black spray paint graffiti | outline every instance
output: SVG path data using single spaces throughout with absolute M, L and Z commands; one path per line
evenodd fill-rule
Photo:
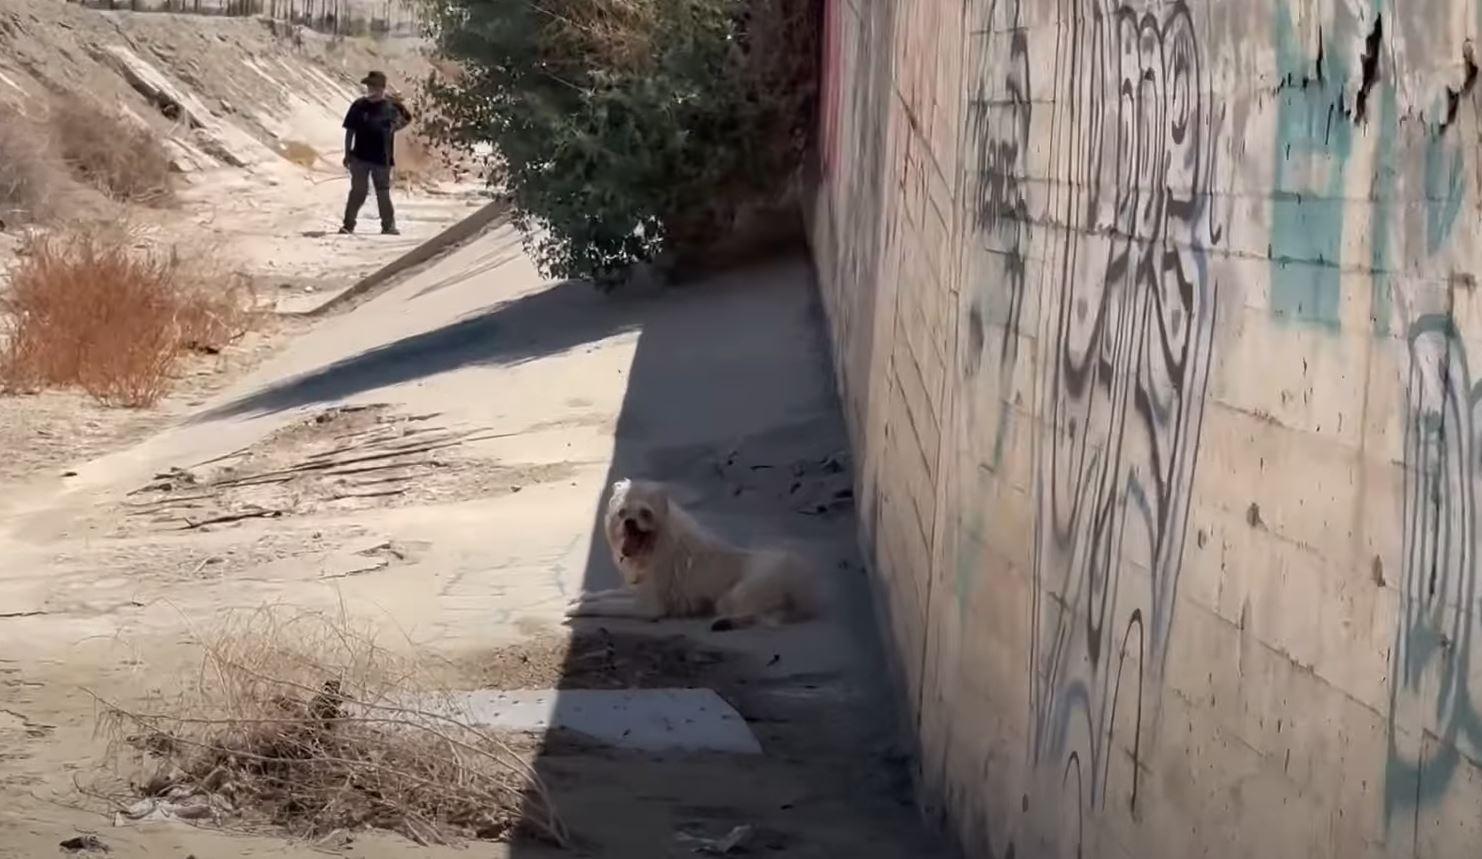
M 1013 336 L 1020 323 L 1025 297 L 1027 239 L 1030 225 L 1025 183 L 1032 115 L 1030 73 L 1026 34 L 1021 27 L 1020 2 L 1013 0 L 1012 26 L 1007 35 L 1007 57 L 999 56 L 991 27 L 980 32 L 974 51 L 980 65 L 976 92 L 969 104 L 969 132 L 977 140 L 973 223 L 988 252 L 1002 257 L 1001 277 L 988 278 L 994 291 L 1006 295 L 1005 334 L 1000 349 L 1000 364 L 1011 366 L 1017 355 L 1017 338 Z M 985 343 L 984 309 L 975 301 L 969 312 L 969 348 L 967 368 L 970 376 L 977 371 Z M 999 3 L 992 3 L 987 20 L 996 21 Z
M 1131 757 L 1126 779 L 1135 813 L 1144 711 L 1157 712 L 1157 684 L 1165 659 L 1182 558 L 1212 350 L 1217 287 L 1207 270 L 1207 251 L 1221 240 L 1208 203 L 1217 121 L 1208 103 L 1195 25 L 1185 3 L 1149 3 L 1146 11 L 1095 0 L 1062 0 L 1051 132 L 1050 196 L 1039 338 L 1047 355 L 1039 386 L 1044 433 L 1035 452 L 1038 499 L 1031 665 L 1032 757 L 1052 770 L 1082 810 L 1104 807 L 1114 759 L 1113 742 L 1124 744 Z
M 1447 790 L 1463 760 L 1460 746 L 1482 751 L 1482 709 L 1470 690 L 1471 661 L 1477 641 L 1477 481 L 1482 472 L 1482 442 L 1478 435 L 1482 384 L 1472 380 L 1465 349 L 1449 313 L 1422 316 L 1411 325 L 1408 338 L 1410 373 L 1406 389 L 1405 457 L 1400 618 L 1392 657 L 1388 760 L 1386 770 L 1386 823 L 1391 826 L 1401 810 L 1415 814 Z M 1429 725 L 1433 735 L 1423 756 L 1413 748 L 1400 749 L 1400 721 Z M 1418 746 L 1418 737 L 1406 745 Z
M 1032 114 L 1030 69 L 1027 36 L 1021 25 L 1021 1 L 1012 0 L 1011 26 L 1006 35 L 1007 55 L 995 35 L 992 23 L 998 21 L 999 2 L 991 3 L 987 17 L 990 26 L 979 32 L 973 48 L 979 69 L 976 91 L 969 104 L 969 132 L 977 142 L 974 187 L 973 225 L 984 252 L 997 261 L 981 276 L 982 293 L 972 297 L 967 316 L 967 350 L 962 364 L 969 379 L 979 371 L 987 343 L 988 316 L 993 315 L 1004 330 L 997 354 L 999 392 L 1004 401 L 998 413 L 992 459 L 995 469 L 1001 462 L 1011 411 L 1008 398 L 1018 360 L 1020 330 L 1027 287 L 1027 262 L 1030 222 L 1026 183 Z

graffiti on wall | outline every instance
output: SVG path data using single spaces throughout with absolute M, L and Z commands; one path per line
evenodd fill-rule
M 1207 253 L 1223 239 L 1208 202 L 1220 119 L 1210 104 L 1195 22 L 1186 3 L 1149 3 L 1143 8 L 1090 1 L 1063 11 L 1055 86 L 1050 221 L 1039 336 L 1049 358 L 1039 372 L 1044 433 L 1035 450 L 1037 501 L 1031 679 L 1032 757 L 1055 769 L 1082 809 L 1104 807 L 1114 761 L 1123 766 L 1134 812 L 1145 709 L 1156 706 L 1179 578 L 1213 345 L 1217 285 L 1208 270 Z M 1114 754 L 1113 743 L 1126 743 L 1126 754 Z
M 1402 160 L 1394 157 L 1403 126 L 1397 119 L 1395 73 L 1380 47 L 1383 0 L 1373 0 L 1373 25 L 1364 50 L 1380 58 L 1365 68 L 1363 78 L 1381 107 L 1374 178 L 1371 247 L 1375 332 L 1386 336 L 1393 327 L 1389 314 L 1396 311 L 1403 338 L 1403 479 L 1398 614 L 1390 663 L 1384 803 L 1386 828 L 1392 832 L 1405 823 L 1418 832 L 1421 811 L 1440 802 L 1482 750 L 1482 703 L 1470 687 L 1474 659 L 1482 656 L 1482 636 L 1478 636 L 1478 484 L 1482 474 L 1482 382 L 1474 378 L 1463 333 L 1454 314 L 1458 297 L 1476 291 L 1472 275 L 1454 270 L 1447 256 L 1456 238 L 1469 235 L 1460 228 L 1468 183 L 1466 156 L 1475 157 L 1475 142 L 1455 128 L 1463 101 L 1476 84 L 1478 73 L 1472 45 L 1462 43 L 1459 81 L 1439 92 L 1423 123 L 1410 126 L 1406 148 L 1419 156 Z M 1442 308 L 1423 308 L 1435 298 L 1433 287 L 1414 274 L 1419 266 L 1450 270 Z M 1397 190 L 1407 185 L 1424 190 L 1418 207 L 1396 206 Z M 1404 259 L 1411 271 L 1401 280 L 1393 260 Z
M 1024 348 L 1037 396 L 1030 750 L 1032 759 L 1082 813 L 1128 798 L 1137 809 L 1140 758 L 1153 726 L 1178 584 L 1212 351 L 1218 288 L 1206 258 L 1223 251 L 1222 218 L 1210 210 L 1216 140 L 1224 124 L 1201 63 L 1200 22 L 1180 3 L 1062 0 L 1037 33 L 1024 30 L 1020 0 L 995 0 L 988 25 L 971 31 L 966 125 L 972 236 L 978 254 L 961 313 L 962 375 L 1000 393 L 968 408 L 998 409 L 977 425 L 985 472 L 999 465 L 1025 319 L 1038 341 Z M 1467 197 L 1469 176 L 1482 186 L 1474 123 L 1482 98 L 1474 48 L 1464 45 L 1444 87 L 1433 85 L 1424 110 L 1405 109 L 1389 63 L 1406 53 L 1387 41 L 1414 28 L 1385 0 L 1367 0 L 1318 24 L 1293 4 L 1273 3 L 1278 82 L 1268 107 L 1274 133 L 1269 219 L 1269 305 L 1274 316 L 1329 328 L 1340 326 L 1356 269 L 1368 264 L 1375 349 L 1400 348 L 1404 396 L 1403 556 L 1395 579 L 1401 604 L 1390 662 L 1389 742 L 1384 780 L 1386 821 L 1435 806 L 1482 771 L 1482 697 L 1469 687 L 1482 655 L 1477 486 L 1482 473 L 1482 381 L 1472 375 L 1465 346 L 1478 332 L 1460 332 L 1454 313 L 1421 311 L 1438 284 L 1416 269 L 1451 277 L 1452 294 L 1477 293 L 1459 241 L 1482 208 Z M 966 515 L 957 560 L 958 603 L 983 560 Z M 1078 839 L 1075 820 L 1063 836 Z
M 981 29 L 972 49 L 979 65 L 975 92 L 969 102 L 967 130 L 974 140 L 972 224 L 981 248 L 993 262 L 979 276 L 980 291 L 972 295 L 966 318 L 966 343 L 962 366 L 969 379 L 980 373 L 989 344 L 990 320 L 1001 332 L 995 355 L 1000 396 L 1005 400 L 999 407 L 994 434 L 992 461 L 995 468 L 1001 464 L 1012 407 L 1007 399 L 1018 362 L 1022 320 L 1028 284 L 1027 260 L 1030 224 L 1027 195 L 1028 157 L 1033 114 L 1027 34 L 1022 28 L 1021 0 L 1004 0 L 1009 23 L 1002 42 L 995 43 L 993 27 Z M 999 21 L 1000 3 L 989 5 L 988 22 Z
M 1002 257 L 1002 268 L 983 280 L 1007 300 L 998 358 L 1002 366 L 1011 365 L 1017 354 L 1017 332 L 1023 310 L 1027 278 L 1026 259 L 1029 219 L 1026 184 L 1032 115 L 1030 69 L 1026 34 L 1020 25 L 1020 2 L 1013 0 L 1011 24 L 1006 35 L 1007 56 L 1000 56 L 990 41 L 991 29 L 980 32 L 974 52 L 981 65 L 973 98 L 969 102 L 968 131 L 977 142 L 971 215 L 973 226 L 986 251 Z M 969 312 L 969 349 L 965 366 L 969 376 L 978 372 L 986 342 L 985 310 L 975 303 Z M 989 20 L 994 18 L 999 4 L 990 5 Z
M 1482 655 L 1482 637 L 1477 636 L 1477 485 L 1482 473 L 1481 383 L 1473 380 L 1463 337 L 1452 311 L 1458 288 L 1469 289 L 1470 275 L 1451 274 L 1447 306 L 1438 312 L 1417 310 L 1431 289 L 1415 270 L 1440 264 L 1458 230 L 1466 189 L 1465 159 L 1475 145 L 1453 130 L 1464 98 L 1477 83 L 1477 64 L 1470 44 L 1462 45 L 1459 81 L 1440 92 L 1422 124 L 1401 123 L 1385 13 L 1396 13 L 1385 0 L 1372 0 L 1360 21 L 1349 13 L 1330 21 L 1313 57 L 1297 46 L 1288 9 L 1277 7 L 1278 63 L 1281 71 L 1272 202 L 1272 308 L 1277 314 L 1330 326 L 1338 326 L 1346 167 L 1352 152 L 1354 127 L 1365 126 L 1374 137 L 1368 237 L 1372 328 L 1379 336 L 1402 331 L 1404 379 L 1402 541 L 1398 587 L 1401 602 L 1390 660 L 1387 753 L 1384 770 L 1386 828 L 1394 828 L 1403 814 L 1417 816 L 1451 791 L 1469 755 L 1482 751 L 1482 705 L 1469 686 L 1473 659 Z M 1395 205 L 1406 186 L 1420 190 L 1418 207 Z M 1344 59 L 1347 44 L 1359 60 L 1355 70 Z M 1400 158 L 1402 137 L 1406 148 L 1418 157 Z
M 1393 827 L 1402 813 L 1417 816 L 1450 791 L 1468 757 L 1482 752 L 1482 704 L 1470 687 L 1473 659 L 1482 655 L 1482 637 L 1478 637 L 1478 483 L 1482 476 L 1482 382 L 1473 378 L 1464 336 L 1454 314 L 1457 295 L 1475 291 L 1472 275 L 1453 272 L 1449 278 L 1445 309 L 1439 312 L 1412 312 L 1403 294 L 1398 303 L 1407 326 L 1401 559 L 1400 608 L 1391 660 L 1385 792 L 1385 826 Z M 1414 214 L 1424 249 L 1418 258 L 1438 261 L 1455 239 L 1466 192 L 1465 156 L 1474 144 L 1452 131 L 1461 98 L 1475 83 L 1478 71 L 1469 45 L 1463 53 L 1464 80 L 1431 111 L 1439 120 L 1428 125 L 1419 166 L 1425 204 Z M 1415 740 L 1422 726 L 1425 732 L 1423 747 Z
M 1353 151 L 1355 123 L 1364 121 L 1372 112 L 1372 76 L 1350 91 L 1349 53 L 1334 48 L 1349 45 L 1348 17 L 1319 35 L 1314 55 L 1304 49 L 1293 26 L 1291 10 L 1279 3 L 1275 9 L 1278 84 L 1270 231 L 1271 309 L 1276 316 L 1334 326 L 1339 322 L 1340 270 L 1346 202 L 1344 193 L 1348 162 Z M 1378 60 L 1382 20 L 1375 19 L 1360 64 L 1369 76 Z
M 1410 371 L 1406 391 L 1405 455 L 1400 618 L 1392 657 L 1388 760 L 1386 772 L 1386 823 L 1402 810 L 1414 813 L 1446 791 L 1462 762 L 1461 746 L 1482 750 L 1482 705 L 1470 690 L 1471 663 L 1477 643 L 1477 481 L 1482 470 L 1479 407 L 1482 402 L 1482 383 L 1472 379 L 1465 347 L 1450 313 L 1425 314 L 1411 325 L 1408 337 Z M 1401 714 L 1430 711 L 1422 723 L 1433 723 L 1431 742 L 1419 755 L 1398 747 Z

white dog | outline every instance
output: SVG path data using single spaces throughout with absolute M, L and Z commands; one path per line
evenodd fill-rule
M 809 619 L 817 614 L 818 602 L 809 568 L 798 556 L 782 551 L 748 551 L 731 545 L 704 528 L 670 497 L 664 485 L 646 481 L 622 480 L 615 482 L 605 521 L 605 533 L 616 564 L 626 583 L 626 587 L 586 593 L 569 603 L 567 617 L 594 616 L 652 619 L 717 615 L 712 630 L 740 629 L 758 622 L 770 625 Z

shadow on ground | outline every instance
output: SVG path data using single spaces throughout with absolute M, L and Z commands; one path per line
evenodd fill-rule
M 847 438 L 835 393 L 821 312 L 808 267 L 802 259 L 788 259 L 674 291 L 638 311 L 613 309 L 610 324 L 584 319 L 587 332 L 641 320 L 641 330 L 617 427 L 615 454 L 598 511 L 604 509 L 613 479 L 632 476 L 665 479 L 698 517 L 739 540 L 786 540 L 811 557 L 831 579 L 832 607 L 828 621 L 775 630 L 711 633 L 703 622 L 644 624 L 584 621 L 583 634 L 683 635 L 697 653 L 718 650 L 726 659 L 674 678 L 673 685 L 713 687 L 746 718 L 765 751 L 761 756 L 654 754 L 582 750 L 548 737 L 536 764 L 583 853 L 646 859 L 697 855 L 685 835 L 716 837 L 746 825 L 755 833 L 747 854 L 798 857 L 936 857 L 948 854 L 919 821 L 878 641 L 865 578 L 857 553 L 852 505 L 799 503 L 808 474 L 848 478 Z M 596 520 L 582 586 L 608 588 L 619 582 Z M 525 859 L 552 854 L 539 844 L 515 844 L 511 855 Z M 591 668 L 573 651 L 562 671 L 570 679 Z M 852 497 L 830 484 L 828 499 Z
M 652 302 L 643 300 L 623 301 L 600 295 L 586 282 L 568 281 L 503 302 L 447 325 L 407 337 L 287 379 L 197 415 L 191 422 L 201 423 L 237 416 L 269 414 L 311 404 L 342 400 L 372 390 L 432 376 L 470 366 L 516 364 L 564 352 L 639 326 Z
M 752 855 L 782 855 L 804 859 L 931 859 L 948 855 L 916 815 L 908 765 L 857 548 L 847 439 L 833 382 L 821 311 L 805 260 L 793 257 L 663 292 L 599 294 L 583 283 L 561 283 L 327 365 L 220 406 L 197 420 L 274 412 L 326 402 L 475 365 L 509 365 L 555 355 L 633 329 L 639 333 L 616 429 L 612 467 L 593 509 L 602 510 L 613 480 L 633 475 L 671 482 L 680 501 L 705 521 L 739 542 L 783 540 L 808 555 L 827 580 L 832 602 L 825 622 L 712 634 L 703 621 L 650 624 L 588 623 L 581 631 L 599 636 L 660 636 L 708 657 L 644 684 L 712 687 L 746 719 L 764 751 L 759 755 L 629 753 L 548 735 L 535 762 L 582 854 L 637 859 L 694 856 L 694 847 L 675 836 L 719 837 L 741 826 L 753 827 Z M 594 518 L 590 552 L 576 586 L 615 587 L 618 578 Z M 556 686 L 589 683 L 592 666 L 568 656 Z M 517 859 L 574 854 L 520 841 L 509 848 Z

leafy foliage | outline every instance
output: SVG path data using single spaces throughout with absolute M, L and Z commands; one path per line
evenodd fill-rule
M 611 282 L 636 262 L 699 253 L 730 231 L 739 211 L 789 196 L 806 150 L 816 83 L 817 11 L 810 0 L 429 0 L 428 18 L 438 53 L 456 67 L 429 80 L 429 134 L 443 142 L 466 147 L 486 144 L 493 149 L 490 178 L 511 196 L 517 221 L 546 274 Z

